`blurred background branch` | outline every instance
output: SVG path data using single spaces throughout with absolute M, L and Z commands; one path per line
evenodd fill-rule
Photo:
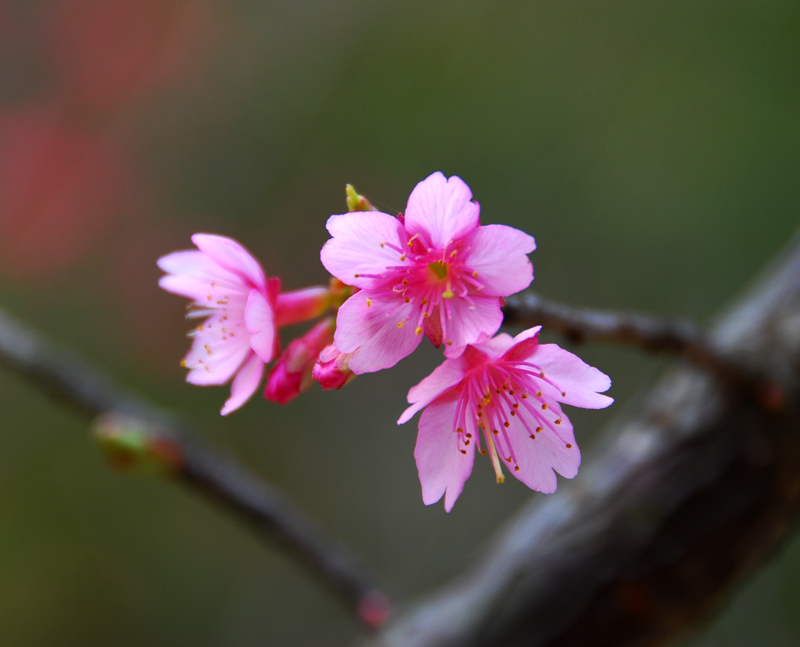
M 0 364 L 24 379 L 34 388 L 94 423 L 99 444 L 112 466 L 167 476 L 213 502 L 246 523 L 261 537 L 275 543 L 335 593 L 365 627 L 381 625 L 389 613 L 389 597 L 379 589 L 373 577 L 341 546 L 324 535 L 279 492 L 247 470 L 234 459 L 205 444 L 184 424 L 116 385 L 109 376 L 76 355 L 62 349 L 0 310 Z
M 535 293 L 529 292 L 507 297 L 504 309 L 504 325 L 517 326 L 541 325 L 545 331 L 556 331 L 572 343 L 603 342 L 629 346 L 656 353 L 678 357 L 714 373 L 720 379 L 734 383 L 749 381 L 756 378 L 751 369 L 736 360 L 736 356 L 715 347 L 710 339 L 693 323 L 685 319 L 658 317 L 641 313 L 598 310 L 571 306 L 544 299 Z
M 239 457 L 364 560 L 405 600 L 417 599 L 455 577 L 510 516 L 544 498 L 553 517 L 569 514 L 582 487 L 604 490 L 589 469 L 549 498 L 533 493 L 513 478 L 497 486 L 490 466 L 479 463 L 452 513 L 422 505 L 414 457 L 415 429 L 395 427 L 408 390 L 442 361 L 428 344 L 393 369 L 359 379 L 336 393 L 313 389 L 286 409 L 256 398 L 233 416 L 219 417 L 225 389 L 189 386 L 179 362 L 186 345 L 182 305 L 158 288 L 157 257 L 189 246 L 193 232 L 226 234 L 244 243 L 289 290 L 326 281 L 319 259 L 328 216 L 345 211 L 343 187 L 351 182 L 381 210 L 397 214 L 417 181 L 437 170 L 462 177 L 473 190 L 484 224 L 503 223 L 535 235 L 535 292 L 565 303 L 612 311 L 624 309 L 706 324 L 790 238 L 800 214 L 800 5 L 795 0 L 658 3 L 494 0 L 235 0 L 0 0 L 0 303 L 34 329 L 63 342 L 150 402 L 166 403 L 210 443 Z M 138 647 L 344 644 L 354 636 L 353 616 L 309 574 L 217 510 L 195 489 L 110 474 L 91 443 L 81 442 L 91 410 L 80 416 L 53 404 L 6 370 L 0 375 L 0 645 L 62 645 Z M 723 613 L 691 640 L 690 647 L 793 647 L 800 643 L 800 542 L 798 537 L 736 592 Z M 628 346 L 584 343 L 576 352 L 613 378 L 613 408 L 569 413 L 587 467 L 606 425 L 675 361 Z M 171 455 L 149 445 L 135 414 L 102 418 L 95 428 L 106 457 L 122 466 L 140 455 L 169 471 Z M 786 365 L 786 357 L 750 359 L 751 340 L 743 337 L 731 348 L 710 334 L 701 340 L 749 370 Z M 755 402 L 742 412 L 759 418 L 788 391 L 761 383 Z M 692 478 L 717 482 L 718 462 L 697 463 Z M 705 582 L 706 563 L 684 564 L 687 579 Z M 741 534 L 723 534 L 714 540 L 724 556 Z M 633 435 L 627 449 L 646 451 L 652 436 Z M 655 418 L 681 421 L 685 401 Z M 647 595 L 625 593 L 648 616 Z M 627 520 L 647 527 L 647 507 Z M 571 345 L 547 325 L 542 337 Z M 670 443 L 679 440 L 677 421 L 664 434 Z M 734 506 L 741 491 L 734 481 L 728 494 Z M 690 517 L 676 520 L 690 529 L 703 524 Z
M 733 391 L 715 376 L 688 366 L 674 369 L 642 397 L 641 403 L 608 430 L 605 450 L 581 470 L 581 478 L 560 487 L 560 497 L 532 503 L 500 530 L 481 558 L 454 582 L 397 617 L 378 638 L 367 642 L 372 647 L 534 647 L 662 645 L 698 625 L 726 592 L 791 536 L 800 512 L 800 274 L 800 237 L 796 239 L 779 263 L 715 327 L 709 339 L 721 349 L 757 366 L 773 381 L 767 386 L 742 385 Z

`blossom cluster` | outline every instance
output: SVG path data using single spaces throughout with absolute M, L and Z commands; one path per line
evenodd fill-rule
M 357 375 L 388 369 L 413 352 L 424 336 L 444 351 L 445 361 L 408 393 L 409 406 L 397 422 L 402 425 L 422 410 L 415 454 L 425 504 L 444 499 L 445 509 L 450 512 L 472 470 L 475 450 L 489 455 L 499 483 L 504 480 L 504 469 L 532 489 L 547 493 L 556 491 L 556 472 L 567 478 L 576 476 L 581 459 L 572 426 L 560 405 L 602 409 L 614 400 L 602 394 L 611 386 L 609 377 L 559 346 L 539 343 L 540 327 L 531 328 L 514 337 L 501 332 L 503 298 L 527 288 L 534 277 L 528 254 L 536 248 L 534 238 L 512 226 L 480 224 L 480 208 L 463 180 L 436 172 L 418 184 L 411 193 L 405 213 L 395 216 L 378 211 L 348 186 L 348 213 L 330 216 L 326 227 L 331 236 L 321 251 L 321 263 L 332 276 L 331 284 L 282 293 L 280 279 L 267 277 L 254 257 L 234 239 L 199 233 L 191 238 L 197 249 L 172 253 L 159 259 L 162 288 L 192 300 L 187 317 L 203 319 L 190 334 L 194 341 L 183 362 L 189 370 L 187 381 L 200 385 L 231 383 L 231 393 L 222 410 L 223 416 L 242 406 L 258 389 L 266 366 L 275 360 L 267 378 L 264 396 L 283 405 L 317 382 L 325 389 L 339 389 Z M 282 349 L 277 332 L 282 326 L 316 320 L 311 329 Z

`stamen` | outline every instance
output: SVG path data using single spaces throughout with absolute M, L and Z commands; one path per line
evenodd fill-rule
M 487 437 L 487 444 L 489 447 L 492 463 L 494 469 L 496 474 L 496 479 L 497 483 L 504 483 L 504 478 L 494 442 L 494 439 L 491 437 Z

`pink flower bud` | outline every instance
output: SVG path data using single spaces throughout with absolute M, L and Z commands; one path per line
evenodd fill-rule
M 321 350 L 331 343 L 335 326 L 333 317 L 329 317 L 322 320 L 301 337 L 290 342 L 282 355 L 268 375 L 264 396 L 268 400 L 284 405 L 308 389 L 313 382 L 312 370 Z
M 308 321 L 316 318 L 323 314 L 331 305 L 331 292 L 328 287 L 318 286 L 278 294 L 275 308 L 276 314 L 276 325 L 280 327 Z
M 319 357 L 313 368 L 313 379 L 320 383 L 323 390 L 341 389 L 346 384 L 356 376 L 349 368 L 349 361 L 351 354 L 346 354 L 340 353 L 334 345 L 329 345 L 319 353 Z

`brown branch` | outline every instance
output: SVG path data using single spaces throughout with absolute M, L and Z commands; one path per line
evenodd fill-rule
M 574 481 L 562 484 L 554 496 L 538 496 L 500 531 L 483 555 L 458 579 L 394 618 L 380 634 L 366 641 L 370 647 L 575 647 L 582 645 L 617 647 L 661 645 L 700 622 L 730 588 L 786 539 L 800 516 L 800 316 L 800 245 L 796 241 L 791 250 L 737 307 L 727 314 L 709 337 L 715 348 L 755 367 L 767 378 L 756 385 L 723 386 L 714 374 L 691 367 L 673 368 L 636 408 L 610 427 L 605 445 Z
M 604 310 L 596 310 L 553 302 L 529 292 L 507 297 L 504 309 L 504 325 L 542 325 L 545 331 L 557 331 L 571 341 L 578 343 L 591 341 L 620 344 L 640 348 L 651 352 L 679 357 L 727 379 L 747 379 L 749 369 L 715 346 L 710 338 L 693 323 L 684 319 L 658 317 L 641 313 Z
M 115 385 L 111 378 L 75 355 L 62 350 L 0 310 L 0 364 L 27 380 L 32 386 L 90 421 L 97 419 L 102 442 L 132 438 L 162 469 L 162 473 L 217 504 L 222 508 L 247 523 L 259 537 L 275 542 L 332 590 L 365 626 L 378 626 L 389 613 L 389 600 L 373 579 L 340 545 L 325 536 L 278 491 L 251 473 L 233 459 L 202 443 L 185 425 Z M 125 457 L 118 443 L 112 454 L 112 463 Z

